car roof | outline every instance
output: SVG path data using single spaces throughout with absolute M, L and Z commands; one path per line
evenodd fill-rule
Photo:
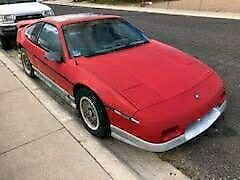
M 64 25 L 76 23 L 85 21 L 89 21 L 103 19 L 115 18 L 119 18 L 119 16 L 111 15 L 105 15 L 89 13 L 80 13 L 78 14 L 72 14 L 56 16 L 52 16 L 45 18 L 44 17 L 44 21 L 51 23 L 57 26 L 64 26 Z

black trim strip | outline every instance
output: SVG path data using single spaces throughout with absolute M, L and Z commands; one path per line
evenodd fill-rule
M 39 58 L 40 57 L 35 56 L 41 63 L 48 67 L 48 68 L 54 72 L 62 78 L 72 85 L 74 85 L 74 83 L 72 82 L 64 76 L 56 71 L 56 70 L 46 63 Z M 50 79 L 56 83 L 54 80 L 49 77 Z

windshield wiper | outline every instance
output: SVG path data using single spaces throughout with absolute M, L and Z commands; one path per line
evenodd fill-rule
M 128 43 L 117 46 L 114 48 L 113 47 L 113 51 L 115 51 L 129 48 L 144 44 L 150 42 L 148 40 L 142 39 L 140 40 L 129 42 Z
M 128 46 L 135 46 L 147 43 L 150 41 L 144 39 L 140 39 L 142 40 L 133 41 L 129 43 L 128 42 Z
M 91 57 L 96 55 L 105 54 L 107 53 L 116 51 L 132 47 L 147 43 L 150 41 L 143 39 L 137 41 L 133 41 L 125 44 L 120 44 L 117 46 L 109 48 L 96 52 L 94 52 L 93 54 L 83 55 L 86 57 Z
M 105 48 L 104 50 L 96 52 L 89 54 L 83 56 L 86 57 L 90 57 L 98 55 L 104 54 L 115 51 L 111 49 L 110 50 L 108 49 L 106 50 Z

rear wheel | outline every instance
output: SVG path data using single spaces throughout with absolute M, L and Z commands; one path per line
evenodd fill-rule
M 10 49 L 11 45 L 10 43 L 10 39 L 8 37 L 2 36 L 0 37 L 1 43 L 1 45 L 2 49 L 6 50 Z
M 19 54 L 23 67 L 24 70 L 27 75 L 31 77 L 34 77 L 34 70 L 30 61 L 28 57 L 24 48 L 19 48 Z
M 79 113 L 85 127 L 89 132 L 95 136 L 100 137 L 108 136 L 110 132 L 110 128 L 109 121 L 108 121 L 104 105 L 103 104 L 97 96 L 90 90 L 85 88 L 81 88 L 77 93 L 76 97 L 77 107 Z

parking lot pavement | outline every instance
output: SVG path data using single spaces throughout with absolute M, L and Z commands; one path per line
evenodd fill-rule
M 57 120 L 14 75 L 10 70 L 5 67 L 0 60 L 0 133 L 0 179 L 55 179 L 96 179 L 111 179 L 111 177 L 99 164 L 68 132 Z

